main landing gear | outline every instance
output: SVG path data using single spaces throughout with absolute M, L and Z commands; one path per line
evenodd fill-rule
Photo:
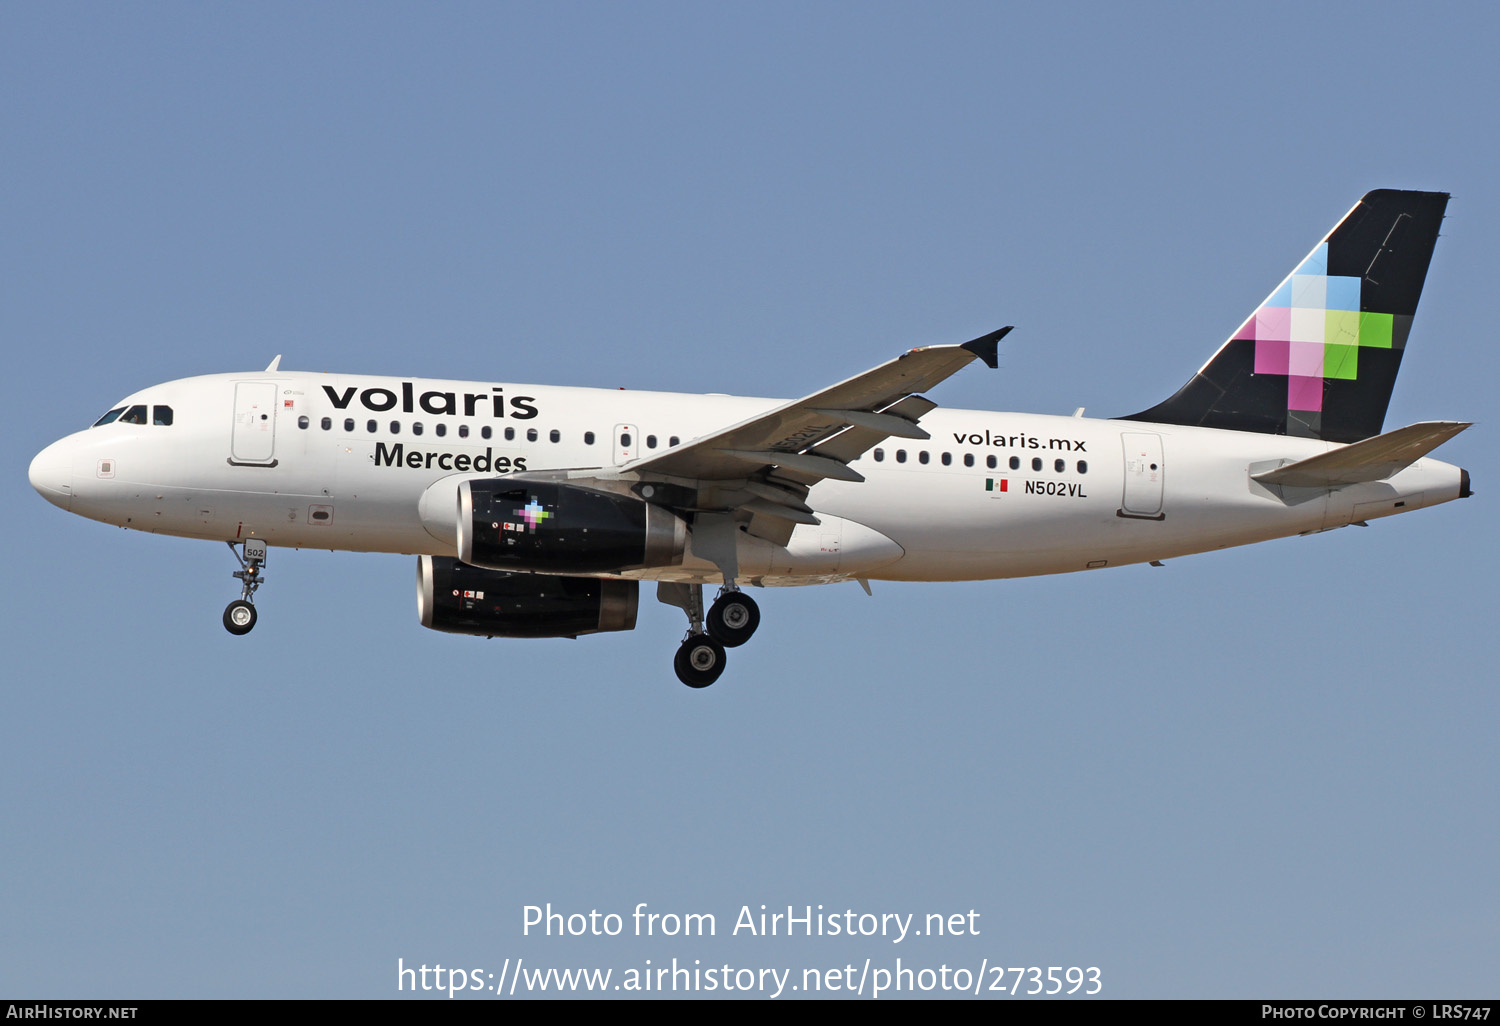
M 748 596 L 731 586 L 723 590 L 707 613 L 706 626 L 708 633 L 726 647 L 737 647 L 748 642 L 760 623 L 760 614 L 757 604 Z
M 243 555 L 237 550 L 236 543 L 229 541 L 229 547 L 243 568 L 233 573 L 233 577 L 242 581 L 242 597 L 230 603 L 224 610 L 223 624 L 230 633 L 237 636 L 247 634 L 256 624 L 257 614 L 253 601 L 254 593 L 264 580 L 260 570 L 266 561 L 267 549 L 264 541 L 250 539 L 243 542 Z
M 680 680 L 689 687 L 704 688 L 714 683 L 723 673 L 726 663 L 726 648 L 741 646 L 750 639 L 761 621 L 757 603 L 731 583 L 723 588 L 705 617 L 703 609 L 702 584 L 659 584 L 658 596 L 661 601 L 684 608 L 689 620 L 689 630 L 674 659 L 674 668 Z
M 674 658 L 674 668 L 681 682 L 692 688 L 704 688 L 714 683 L 723 672 L 726 662 L 725 647 L 706 633 L 695 633 L 691 631 L 679 648 Z

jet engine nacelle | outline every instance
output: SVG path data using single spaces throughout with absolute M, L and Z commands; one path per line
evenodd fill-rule
M 453 633 L 495 637 L 575 637 L 586 634 L 633 630 L 636 623 L 639 587 L 635 581 L 563 577 L 498 571 L 467 565 L 449 557 L 420 556 L 418 561 L 417 588 L 419 618 L 423 627 Z
M 544 573 L 609 573 L 632 568 L 669 566 L 679 562 L 686 546 L 688 528 L 678 516 L 636 497 L 553 482 L 523 482 L 500 480 L 468 480 L 458 484 L 458 551 L 463 563 L 495 569 Z

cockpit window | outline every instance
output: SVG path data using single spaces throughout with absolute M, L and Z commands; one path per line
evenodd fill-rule
M 125 407 L 119 407 L 111 410 L 101 417 L 93 426 L 102 426 L 114 422 L 125 411 Z
M 146 405 L 132 405 L 119 419 L 120 423 L 143 425 L 147 424 L 147 416 Z
M 155 405 L 153 408 L 153 424 L 161 426 L 170 426 L 173 422 L 173 411 L 170 406 L 160 405 Z

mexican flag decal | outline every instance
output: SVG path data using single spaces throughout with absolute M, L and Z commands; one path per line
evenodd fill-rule
M 994 479 L 994 478 L 986 479 L 986 491 L 991 492 L 1004 492 L 1008 491 L 1008 480 L 1005 478 Z

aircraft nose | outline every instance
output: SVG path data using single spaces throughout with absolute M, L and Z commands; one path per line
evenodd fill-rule
M 66 510 L 70 509 L 73 493 L 72 459 L 67 446 L 62 442 L 55 442 L 42 450 L 31 462 L 28 474 L 32 487 L 48 501 Z

